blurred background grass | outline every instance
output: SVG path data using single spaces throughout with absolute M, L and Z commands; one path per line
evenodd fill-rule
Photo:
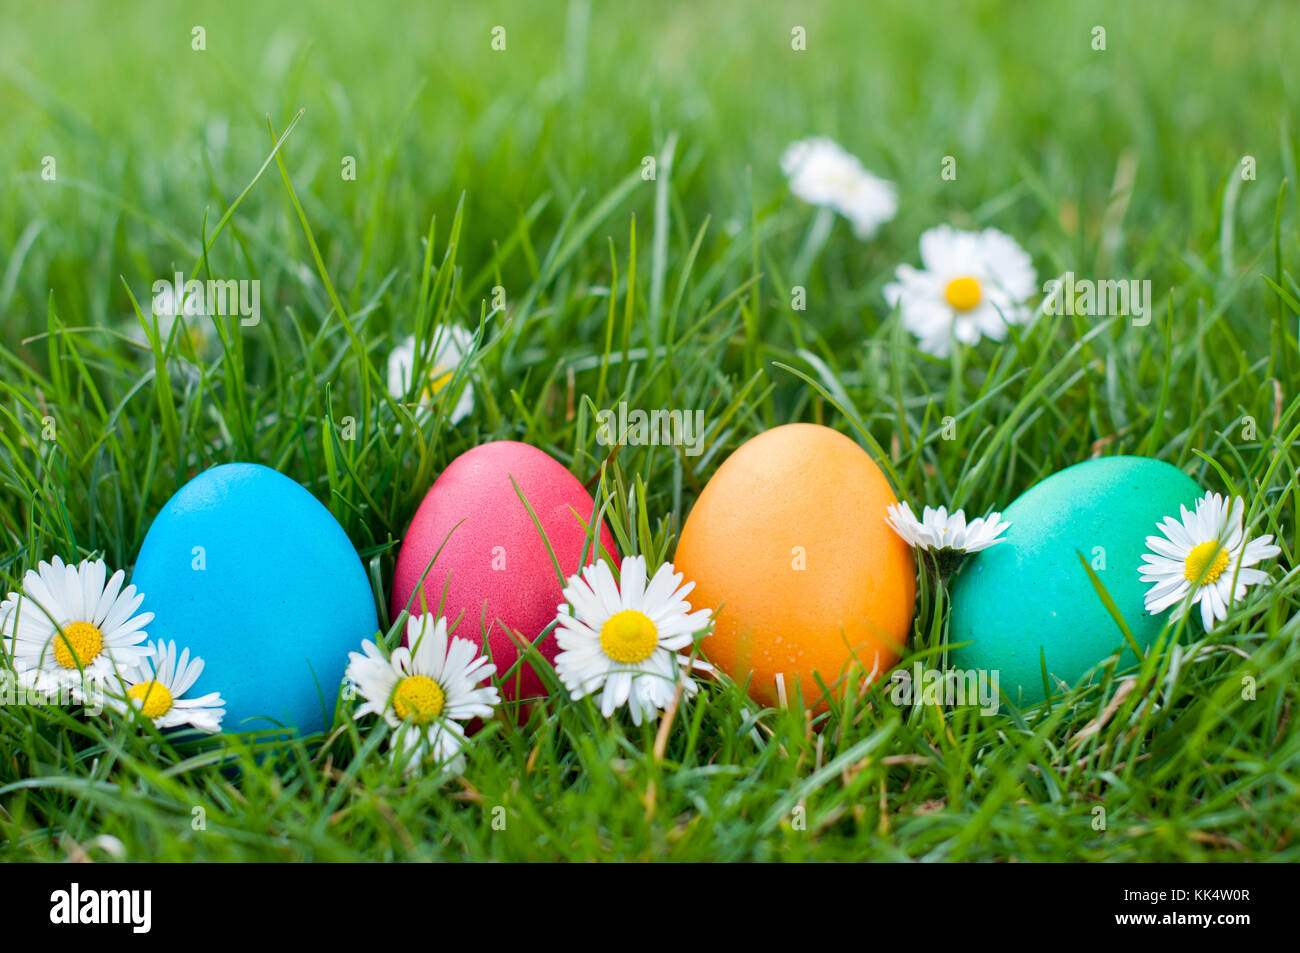
M 469 5 L 194 3 L 63 3 L 40 10 L 5 0 L 0 45 L 0 111 L 5 116 L 0 251 L 9 269 L 0 295 L 6 344 L 43 323 L 49 293 L 70 324 L 112 322 L 130 309 L 117 276 L 139 289 L 195 259 L 205 210 L 211 223 L 250 179 L 269 148 L 266 115 L 282 130 L 299 108 L 307 110 L 284 155 L 339 286 L 373 283 L 392 263 L 404 264 L 398 282 L 415 280 L 421 238 L 433 213 L 448 216 L 464 190 L 468 216 L 460 260 L 481 263 L 540 195 L 553 196 L 539 223 L 554 228 L 579 190 L 601 196 L 678 132 L 673 199 L 690 213 L 677 223 L 679 243 L 709 214 L 711 245 L 750 220 L 750 197 L 760 211 L 788 202 L 776 160 L 789 140 L 815 133 L 832 135 L 901 188 L 901 216 L 871 245 L 842 241 L 822 269 L 841 291 L 812 311 L 813 322 L 852 333 L 881 305 L 877 291 L 898 259 L 912 259 L 919 230 L 940 221 L 993 223 L 1022 239 L 1044 272 L 1053 262 L 1089 270 L 1120 155 L 1138 158 L 1137 182 L 1114 270 L 1181 285 L 1196 271 L 1160 249 L 1209 255 L 1202 239 L 1218 235 L 1219 190 L 1245 154 L 1258 158 L 1258 182 L 1243 191 L 1235 219 L 1248 255 L 1271 224 L 1278 183 L 1295 175 L 1296 72 L 1287 66 L 1300 18 L 1295 3 L 980 2 L 788 4 L 615 4 L 508 2 Z M 301 248 L 302 238 L 279 184 L 263 183 L 239 212 L 249 255 L 269 265 L 260 247 Z M 235 271 L 239 254 L 229 238 L 213 251 L 215 267 Z M 653 189 L 631 194 L 625 208 L 649 216 Z M 796 248 L 803 222 L 793 217 L 775 230 Z M 368 262 L 357 253 L 367 224 L 378 228 Z M 344 155 L 357 157 L 357 182 L 339 177 Z M 944 155 L 958 158 L 956 181 L 938 176 Z M 39 177 L 45 155 L 57 160 L 57 184 Z M 491 30 L 506 27 L 507 51 L 491 50 Z M 791 50 L 791 29 L 807 30 L 807 51 Z M 191 50 L 192 27 L 206 30 L 206 52 Z M 1093 27 L 1106 28 L 1106 51 L 1092 50 Z

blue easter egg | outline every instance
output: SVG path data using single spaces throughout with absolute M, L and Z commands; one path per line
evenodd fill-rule
M 143 608 L 156 614 L 148 630 L 152 639 L 172 640 L 204 660 L 204 670 L 186 698 L 220 691 L 227 707 L 222 730 L 234 732 L 284 727 L 307 733 L 322 731 L 330 721 L 349 653 L 378 629 L 375 604 L 365 571 L 347 535 L 327 509 L 300 484 L 261 464 L 234 463 L 212 467 L 186 484 L 164 506 L 146 533 L 131 579 L 145 598 Z

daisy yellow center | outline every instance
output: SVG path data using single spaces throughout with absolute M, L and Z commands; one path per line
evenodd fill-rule
M 1186 556 L 1184 574 L 1185 578 L 1194 584 L 1207 585 L 1216 581 L 1229 566 L 1229 553 L 1218 541 L 1209 540 L 1194 547 Z
M 206 342 L 205 336 L 201 329 L 187 326 L 184 337 L 196 352 L 202 351 Z
M 636 610 L 623 610 L 611 616 L 603 625 L 600 632 L 600 643 L 605 654 L 616 661 L 626 664 L 639 663 L 650 657 L 658 646 L 658 631 L 653 622 L 644 614 Z
M 163 716 L 173 707 L 173 696 L 167 687 L 156 681 L 149 681 L 134 685 L 127 692 L 129 698 L 140 703 L 143 715 L 149 718 L 157 718 Z
M 403 678 L 397 685 L 393 699 L 394 710 L 402 720 L 411 720 L 418 724 L 426 724 L 441 715 L 445 702 L 445 693 L 437 682 L 427 676 L 415 675 Z
M 425 402 L 431 401 L 451 382 L 454 372 L 454 368 L 443 364 L 437 364 L 430 373 L 428 382 L 422 390 L 422 397 Z
M 959 311 L 964 312 L 972 310 L 980 303 L 982 296 L 981 286 L 976 278 L 969 276 L 963 276 L 954 279 L 948 283 L 945 289 L 945 297 L 950 306 Z
M 54 640 L 54 656 L 58 665 L 66 669 L 74 669 L 83 668 L 99 656 L 103 648 L 103 638 L 100 629 L 88 622 L 74 622 L 63 626 L 62 633 L 56 633 Z

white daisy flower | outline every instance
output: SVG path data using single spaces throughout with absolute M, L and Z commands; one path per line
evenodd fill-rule
M 898 308 L 905 327 L 919 339 L 919 349 L 940 358 L 950 354 L 954 340 L 972 346 L 984 336 L 1000 341 L 1006 337 L 1008 326 L 1029 323 L 1034 313 L 1024 304 L 1037 290 L 1037 276 L 1030 257 L 1010 236 L 992 228 L 979 232 L 961 231 L 945 225 L 927 230 L 919 239 L 923 271 L 904 264 L 896 269 L 896 281 L 885 286 L 884 295 L 891 308 Z
M 444 325 L 436 331 L 432 356 L 426 363 L 425 380 L 418 394 L 418 405 L 422 409 L 432 405 L 440 393 L 452 381 L 455 371 L 474 344 L 474 334 L 462 327 L 454 325 Z M 413 335 L 403 340 L 389 355 L 387 369 L 389 394 L 398 399 L 405 399 L 411 388 L 413 372 L 417 361 L 416 342 Z M 449 417 L 451 425 L 457 424 L 473 410 L 474 402 L 471 385 L 466 385 Z
M 799 198 L 814 205 L 830 208 L 849 219 L 858 238 L 865 239 L 872 237 L 881 225 L 894 217 L 899 207 L 895 185 L 867 171 L 858 159 L 829 138 L 817 137 L 798 141 L 787 147 L 780 160 L 782 170 L 789 180 L 791 191 Z
M 457 774 L 464 770 L 464 758 L 459 754 L 467 739 L 460 722 L 490 717 L 501 700 L 496 686 L 475 687 L 496 672 L 496 666 L 479 653 L 480 645 L 464 638 L 449 638 L 445 618 L 428 615 L 408 618 L 406 633 L 407 646 L 398 647 L 387 658 L 375 642 L 362 641 L 363 653 L 350 652 L 346 676 L 365 700 L 353 715 L 356 720 L 370 714 L 380 715 L 395 732 L 389 744 L 395 763 L 403 764 L 408 772 L 427 759 Z
M 938 553 L 947 550 L 967 554 L 979 552 L 1005 540 L 1001 536 L 1012 524 L 1002 519 L 1000 513 L 992 512 L 967 524 L 963 509 L 959 509 L 949 515 L 945 507 L 924 507 L 922 517 L 918 520 L 905 501 L 887 506 L 887 521 L 898 536 L 914 548 Z
M 196 682 L 205 667 L 201 658 L 190 659 L 188 647 L 177 654 L 175 642 L 152 642 L 148 642 L 148 654 L 139 667 L 121 678 L 122 696 L 109 694 L 104 701 L 117 712 L 126 712 L 128 704 L 139 711 L 161 729 L 175 728 L 187 725 L 208 733 L 219 733 L 225 712 L 224 701 L 219 693 L 210 693 L 197 698 L 182 697 Z
M 153 612 L 136 613 L 144 598 L 132 585 L 121 588 L 126 575 L 120 569 L 107 580 L 104 560 L 84 561 L 76 566 L 67 565 L 57 556 L 25 574 L 21 591 L 9 595 L 0 634 L 7 642 L 16 671 L 37 689 L 70 688 L 75 698 L 88 681 L 104 685 L 111 676 L 136 668 L 149 651 L 142 643 L 148 637 L 144 627 L 153 620 Z
M 567 603 L 558 607 L 556 639 L 560 650 L 555 659 L 555 670 L 574 700 L 599 691 L 595 699 L 606 718 L 626 702 L 635 725 L 653 718 L 674 699 L 682 666 L 712 672 L 710 664 L 676 653 L 693 645 L 695 636 L 708 629 L 712 609 L 694 611 L 685 598 L 695 586 L 693 582 L 681 585 L 683 577 L 670 563 L 662 564 L 647 585 L 645 557 L 638 555 L 623 558 L 619 584 L 604 560 L 571 577 L 563 593 Z M 688 697 L 699 689 L 694 680 L 687 677 L 683 690 Z
M 1200 602 L 1202 626 L 1208 632 L 1227 616 L 1228 607 L 1245 596 L 1250 586 L 1269 583 L 1269 575 L 1264 571 L 1249 567 L 1280 554 L 1280 547 L 1272 544 L 1273 535 L 1265 535 L 1253 540 L 1246 536 L 1243 525 L 1245 503 L 1240 496 L 1229 502 L 1217 493 L 1208 493 L 1196 502 L 1195 512 L 1180 506 L 1180 519 L 1168 517 L 1157 527 L 1163 535 L 1146 537 L 1147 552 L 1140 570 L 1140 580 L 1154 584 L 1145 597 L 1146 610 L 1154 614 L 1177 605 L 1172 618 L 1180 619 L 1190 606 Z
M 183 302 L 179 301 L 172 282 L 166 282 L 163 288 L 151 299 L 150 307 L 144 310 L 144 318 L 151 324 L 156 319 L 158 332 L 163 342 L 168 340 L 178 319 L 183 319 L 182 335 L 198 354 L 203 354 L 213 342 L 215 333 L 211 317 L 206 313 L 203 296 L 192 292 L 185 297 Z M 141 346 L 148 346 L 149 340 L 133 314 L 128 322 L 127 336 Z

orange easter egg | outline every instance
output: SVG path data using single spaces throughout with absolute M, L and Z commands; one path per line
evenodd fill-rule
M 915 561 L 911 550 L 886 523 L 886 507 L 896 500 L 888 481 L 871 457 L 851 439 L 822 425 L 790 424 L 766 431 L 737 448 L 706 485 L 683 528 L 673 563 L 696 587 L 689 597 L 693 606 L 719 608 L 713 632 L 702 641 L 702 653 L 764 704 L 778 704 L 783 693 L 792 706 L 800 696 L 806 708 L 826 707 L 819 678 L 837 697 L 888 671 L 897 661 L 911 629 L 915 605 Z

